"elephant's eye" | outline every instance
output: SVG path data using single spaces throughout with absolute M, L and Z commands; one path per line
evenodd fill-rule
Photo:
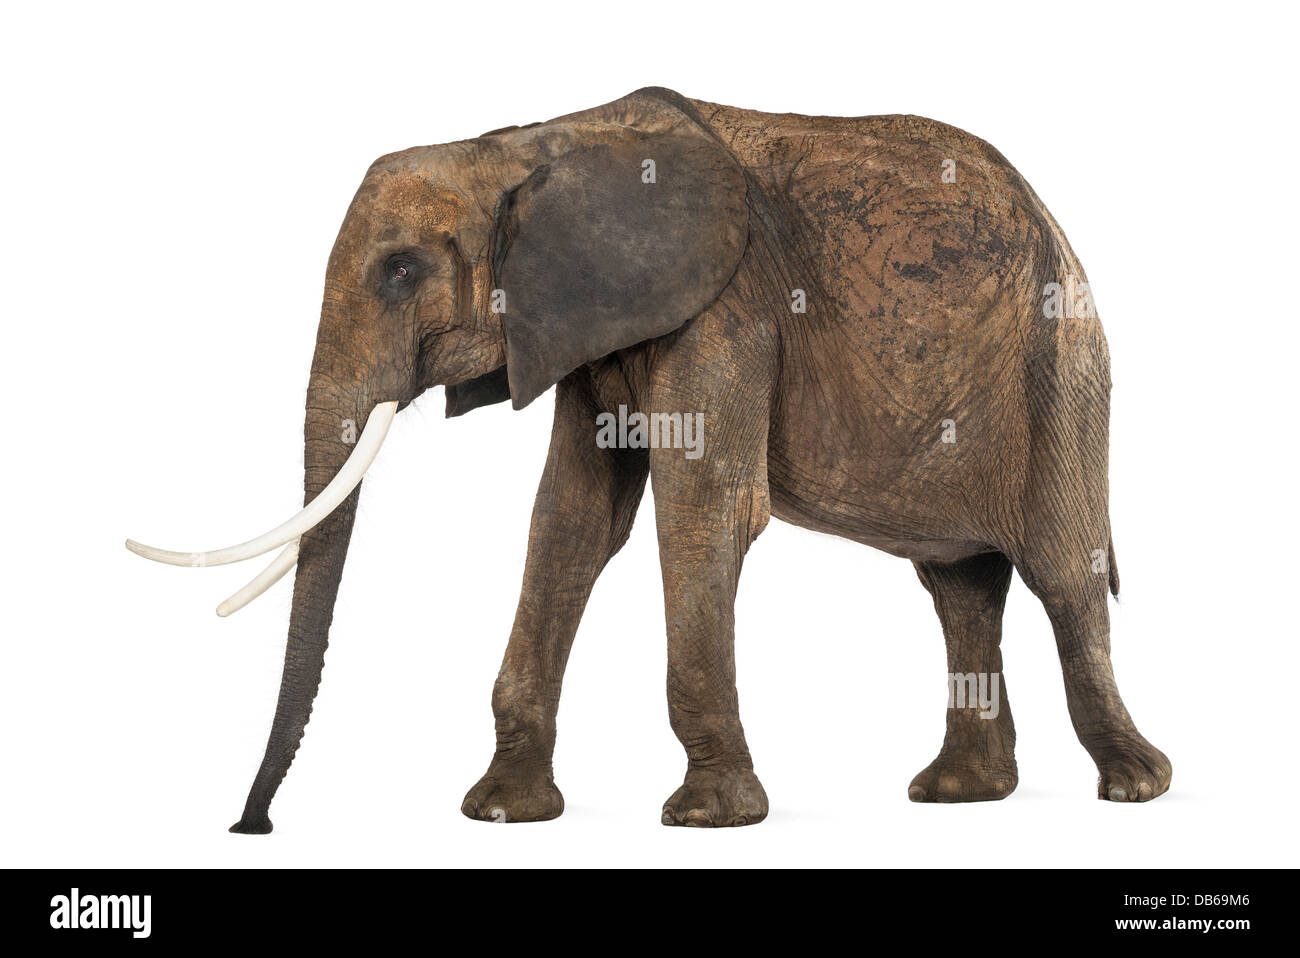
M 403 300 L 414 294 L 421 282 L 424 275 L 424 265 L 409 255 L 395 255 L 384 262 L 381 268 L 379 283 L 382 293 L 393 301 Z

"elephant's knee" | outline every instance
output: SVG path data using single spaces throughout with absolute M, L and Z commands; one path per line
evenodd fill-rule
M 545 691 L 517 674 L 503 670 L 493 687 L 492 706 L 495 717 L 499 752 L 503 749 L 543 746 L 554 740 L 555 726 L 553 718 L 554 710 L 545 698 Z

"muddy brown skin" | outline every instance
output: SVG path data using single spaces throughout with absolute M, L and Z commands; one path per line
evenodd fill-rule
M 352 450 L 341 439 L 341 421 L 364 422 L 373 406 L 446 384 L 448 416 L 509 398 L 518 409 L 558 382 L 552 440 L 534 508 L 522 594 L 493 697 L 498 749 L 461 810 L 476 820 L 518 822 L 554 819 L 564 808 L 551 771 L 557 706 L 570 646 L 596 577 L 627 539 L 647 479 L 652 483 L 665 594 L 670 722 L 687 753 L 685 780 L 663 805 L 664 824 L 722 826 L 759 823 L 769 811 L 741 726 L 735 682 L 733 603 L 744 554 L 772 517 L 861 542 L 913 561 L 943 623 L 950 673 L 998 676 L 1001 695 L 995 720 L 975 707 L 949 709 L 941 753 L 910 782 L 909 798 L 923 803 L 1002 799 L 1017 786 L 1013 727 L 999 649 L 1002 610 L 1013 568 L 1045 606 L 1057 639 L 1073 726 L 1099 768 L 1099 798 L 1144 802 L 1169 788 L 1171 763 L 1139 734 L 1118 693 L 1110 664 L 1107 590 L 1118 591 L 1107 505 L 1109 361 L 1101 326 L 1089 308 L 1043 309 L 1048 283 L 1075 289 L 1087 279 L 1060 230 L 1026 183 L 996 150 L 960 130 L 914 116 L 831 118 L 768 114 L 709 104 L 654 87 L 588 111 L 471 140 L 391 154 L 372 165 L 347 214 L 330 259 L 305 418 L 306 502 L 320 492 Z M 236 832 L 270 832 L 269 806 L 301 740 L 316 690 L 359 493 L 301 540 L 283 679 L 270 741 Z M 600 448 L 595 417 L 624 405 L 629 411 L 703 414 L 703 455 L 692 460 L 679 448 Z

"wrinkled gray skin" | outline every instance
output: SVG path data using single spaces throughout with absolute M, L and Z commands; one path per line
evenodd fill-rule
M 1139 802 L 1163 793 L 1172 775 L 1168 760 L 1138 733 L 1117 692 L 1109 657 L 1107 586 L 1118 590 L 1107 510 L 1108 356 L 1100 325 L 1089 309 L 1044 315 L 1044 286 L 1087 282 L 1062 233 L 1025 182 L 993 148 L 959 130 L 916 117 L 822 118 L 740 111 L 653 88 L 560 120 L 386 156 L 370 167 L 331 252 L 306 407 L 305 502 L 315 498 L 349 455 L 339 424 L 363 421 L 380 401 L 409 402 L 429 387 L 446 384 L 449 416 L 509 398 L 518 409 L 558 382 L 551 449 L 538 490 L 520 604 L 493 698 L 498 744 L 488 771 L 466 797 L 463 812 L 476 819 L 517 822 L 555 818 L 564 808 L 550 765 L 561 678 L 582 611 L 598 573 L 626 539 L 648 478 L 652 483 L 665 593 L 670 721 L 688 756 L 684 782 L 662 807 L 665 824 L 716 826 L 758 823 L 769 811 L 740 723 L 734 679 L 733 604 L 742 558 L 771 515 L 912 559 L 942 621 L 951 673 L 997 675 L 1002 696 L 996 720 L 979 719 L 978 709 L 949 709 L 943 750 L 909 785 L 915 802 L 1004 798 L 1017 784 L 1013 729 L 999 649 L 1001 613 L 1013 567 L 1045 605 L 1057 638 L 1073 725 L 1100 770 L 1099 797 Z M 300 743 L 315 694 L 360 490 L 301 540 L 282 686 L 265 755 L 235 832 L 270 832 L 269 805 Z M 692 461 L 678 449 L 603 449 L 595 443 L 595 416 L 623 404 L 636 411 L 704 415 L 705 453 Z M 493 290 L 505 291 L 505 313 L 493 311 Z M 807 310 L 791 309 L 799 289 Z

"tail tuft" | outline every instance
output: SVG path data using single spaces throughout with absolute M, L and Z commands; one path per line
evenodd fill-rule
M 1119 578 L 1116 563 L 1113 542 L 1112 538 L 1108 544 L 1108 556 L 1107 560 L 1109 580 L 1109 588 L 1112 595 L 1118 599 L 1120 586 Z

